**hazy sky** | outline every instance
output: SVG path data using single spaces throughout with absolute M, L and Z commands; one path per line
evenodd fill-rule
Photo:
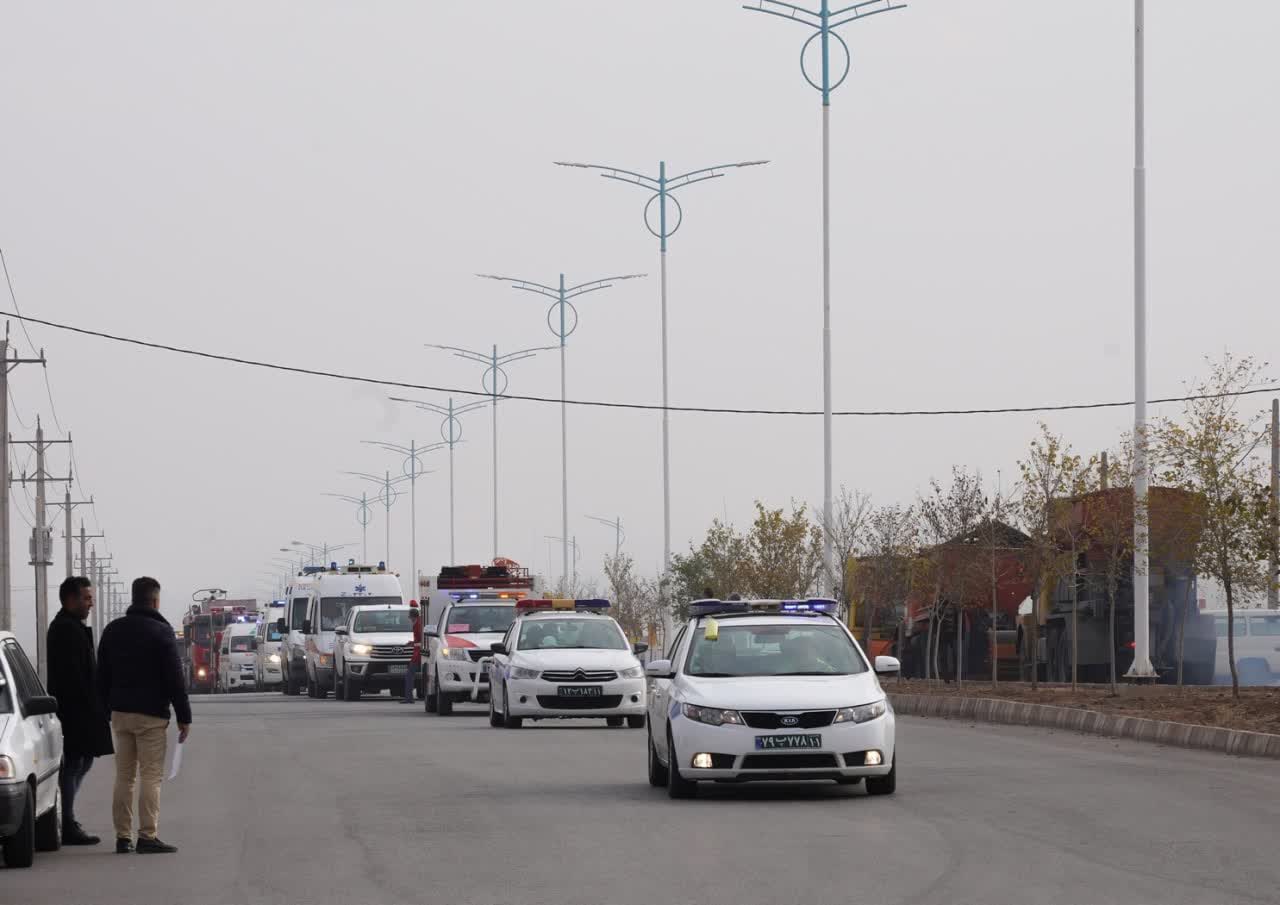
M 493 271 L 549 282 L 646 271 L 650 276 L 586 298 L 569 350 L 570 396 L 657 403 L 660 393 L 657 246 L 641 224 L 641 190 L 551 165 L 569 158 L 656 172 L 768 157 L 772 163 L 691 188 L 682 195 L 686 219 L 669 252 L 673 404 L 820 408 L 819 98 L 797 71 L 801 27 L 741 10 L 734 0 L 543 0 L 519 3 L 370 2 L 72 3 L 2 0 L 0 14 L 0 237 L 24 312 L 77 325 L 241 356 L 421 383 L 478 388 L 481 369 L 424 347 L 429 342 L 505 350 L 552 343 L 539 299 L 472 276 Z M 832 107 L 836 408 L 967 407 L 1131 398 L 1131 3 L 915 0 L 908 9 L 849 26 L 855 69 Z M 439 419 L 390 402 L 376 388 L 208 362 L 32 327 L 34 342 L 46 348 L 55 401 L 124 577 L 157 575 L 171 614 L 200 586 L 264 597 L 274 551 L 291 541 L 359 541 L 353 508 L 321 492 L 359 493 L 363 484 L 339 472 L 397 469 L 400 462 L 358 441 L 436 441 Z M 1276 3 L 1246 0 L 1217 15 L 1201 1 L 1148 4 L 1151 394 L 1174 394 L 1223 348 L 1267 358 L 1275 339 L 1280 198 Z M 717 515 L 745 523 L 753 501 L 821 500 L 821 418 L 673 415 L 673 533 L 679 550 Z M 585 572 L 596 572 L 614 537 L 587 514 L 623 518 L 629 551 L 649 570 L 661 561 L 660 419 L 654 413 L 575 409 L 570 412 L 570 513 Z M 1036 416 L 838 420 L 836 481 L 901 501 L 957 463 L 1010 477 Z M 549 535 L 560 534 L 559 407 L 514 401 L 501 408 L 501 552 L 546 573 Z M 490 416 L 476 412 L 456 457 L 458 559 L 477 562 L 491 556 Z M 419 486 L 419 567 L 433 573 L 447 558 L 447 458 L 438 452 Z M 1050 425 L 1090 451 L 1111 444 L 1132 415 L 1115 411 L 1052 415 Z M 32 629 L 27 501 L 19 489 L 12 519 L 17 624 Z M 558 394 L 557 356 L 548 354 L 512 366 L 512 392 Z M 25 365 L 11 379 L 18 414 L 51 422 L 39 370 Z M 408 572 L 408 500 L 394 507 L 391 564 Z M 370 559 L 385 555 L 380 511 L 368 529 Z

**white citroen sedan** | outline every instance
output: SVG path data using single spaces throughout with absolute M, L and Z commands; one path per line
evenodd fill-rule
M 619 624 L 605 613 L 610 604 L 605 600 L 585 600 L 523 600 L 516 604 L 517 617 L 501 642 L 492 644 L 490 722 L 495 727 L 518 728 L 524 719 L 575 718 L 604 718 L 608 726 L 645 727 L 646 693 L 644 671 L 636 655 L 647 650 L 647 644 L 630 644 Z
M 672 798 L 693 797 L 699 781 L 719 782 L 825 780 L 853 786 L 865 780 L 869 795 L 892 795 L 896 785 L 895 714 L 875 674 L 898 672 L 896 658 L 877 657 L 874 671 L 853 636 L 835 616 L 839 605 L 830 600 L 698 601 L 690 606 L 691 619 L 674 637 L 666 659 L 650 662 L 648 774 L 652 786 L 666 786 Z

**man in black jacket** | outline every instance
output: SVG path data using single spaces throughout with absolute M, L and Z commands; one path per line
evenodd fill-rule
M 59 588 L 60 610 L 50 624 L 47 635 L 48 691 L 58 699 L 58 710 L 63 736 L 63 762 L 60 778 L 62 806 L 62 843 L 68 845 L 92 845 L 101 842 L 98 836 L 88 834 L 75 819 L 76 795 L 95 758 L 112 754 L 113 750 L 109 721 L 96 690 L 96 665 L 93 632 L 85 623 L 94 605 L 94 590 L 88 577 L 68 577 Z
M 104 630 L 99 649 L 99 694 L 109 713 L 115 737 L 116 771 L 113 799 L 113 817 L 118 853 L 133 852 L 134 791 L 140 777 L 137 853 L 170 853 L 178 850 L 158 839 L 159 801 L 167 748 L 167 731 L 172 703 L 179 727 L 179 743 L 186 742 L 192 718 L 180 657 L 173 628 L 159 612 L 160 585 L 154 578 L 140 577 L 131 584 L 132 603 L 124 617 L 113 621 Z

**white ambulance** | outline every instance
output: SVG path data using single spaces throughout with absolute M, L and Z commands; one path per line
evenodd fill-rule
M 301 630 L 305 645 L 305 666 L 308 697 L 323 698 L 334 689 L 334 651 L 337 628 L 345 624 L 350 608 L 357 605 L 404 605 L 405 601 L 398 576 L 387 570 L 383 562 L 374 566 L 351 563 L 340 568 L 334 562 L 328 570 L 313 575 L 314 583 L 310 589 L 308 611 Z

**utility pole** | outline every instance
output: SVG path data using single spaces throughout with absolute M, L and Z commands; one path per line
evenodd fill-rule
M 52 564 L 52 544 L 51 529 L 47 526 L 46 483 L 51 481 L 71 483 L 72 477 L 56 478 L 49 475 L 46 468 L 45 453 L 48 446 L 55 444 L 70 444 L 70 440 L 45 440 L 41 422 L 37 416 L 36 441 L 19 441 L 34 448 L 36 457 L 36 473 L 32 479 L 24 473 L 20 480 L 24 485 L 30 481 L 36 483 L 35 524 L 30 544 L 31 564 L 35 570 L 37 670 L 42 681 L 46 679 L 47 662 L 48 596 L 48 566 Z
M 1271 425 L 1271 476 L 1270 525 L 1269 544 L 1270 548 L 1268 594 L 1268 609 L 1280 609 L 1280 587 L 1276 584 L 1280 576 L 1280 399 L 1273 399 Z
M 64 533 L 66 577 L 70 578 L 74 575 L 75 561 L 73 550 L 72 512 L 75 507 L 83 505 L 93 505 L 93 497 L 85 501 L 72 501 L 70 493 L 70 483 L 65 490 L 64 501 L 48 503 L 52 506 L 63 506 L 65 520 Z M 80 555 L 83 557 L 83 548 Z
M 9 325 L 6 321 L 4 336 L 0 341 L 0 631 L 12 630 L 11 589 L 12 585 L 10 555 L 11 545 L 9 516 L 10 510 L 9 498 L 11 475 L 9 452 L 8 406 L 9 402 L 8 374 L 16 365 L 28 363 L 46 365 L 42 350 L 38 359 L 9 358 Z
M 594 516 L 587 516 L 587 518 L 600 523 L 615 530 L 615 560 L 620 554 L 620 550 L 621 544 L 625 536 L 622 526 L 622 521 L 621 517 L 611 520 L 602 517 Z

